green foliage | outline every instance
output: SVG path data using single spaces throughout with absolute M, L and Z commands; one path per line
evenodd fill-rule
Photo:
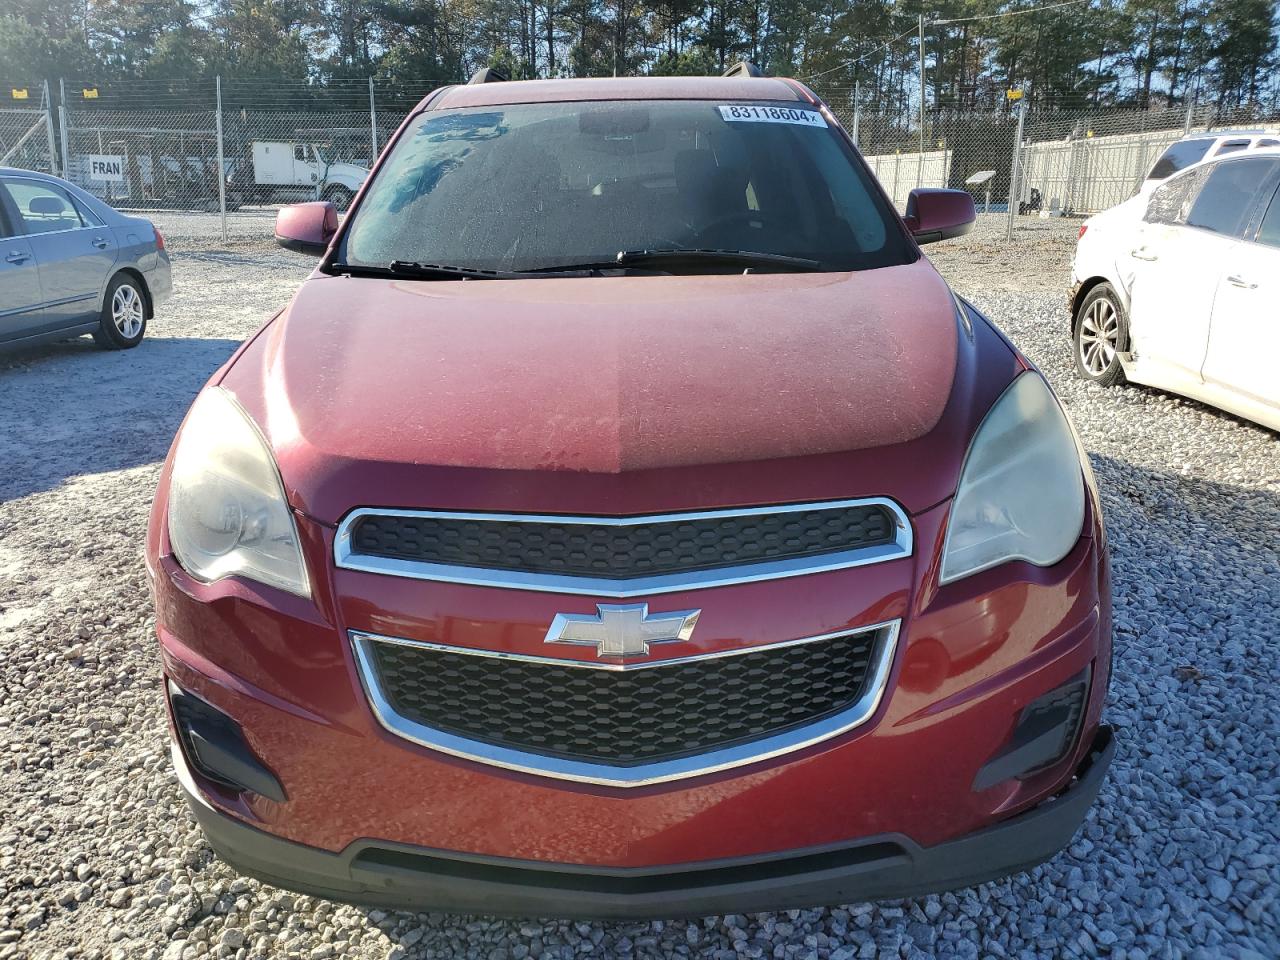
M 693 48 L 680 52 L 665 52 L 655 60 L 649 72 L 653 75 L 670 76 L 702 76 L 715 74 L 716 67 L 708 50 L 701 48 Z
M 61 76 L 74 77 L 94 75 L 102 66 L 99 51 L 90 46 L 86 35 L 83 0 L 6 0 L 0 8 L 0 80 L 33 81 Z
M 770 73 L 812 78 L 820 94 L 845 100 L 857 84 L 864 102 L 906 115 L 919 98 L 917 17 L 925 16 L 926 100 L 933 109 L 982 109 L 1002 106 L 1006 87 L 1019 85 L 1033 102 L 1094 106 L 1174 104 L 1193 94 L 1202 102 L 1263 103 L 1278 100 L 1276 0 L 1094 0 L 1026 13 L 1053 0 L 90 0 L 0 0 L 0 78 L 30 83 L 43 78 L 207 80 L 213 76 L 313 82 L 374 76 L 388 80 L 439 83 L 462 80 L 480 66 L 494 65 L 516 78 L 644 73 L 667 75 L 716 74 L 738 59 L 750 59 Z
M 1228 103 L 1241 103 L 1257 100 L 1262 86 L 1276 66 L 1276 5 L 1270 0 L 1219 0 L 1209 7 L 1206 26 L 1206 41 L 1213 68 L 1212 79 L 1221 98 Z

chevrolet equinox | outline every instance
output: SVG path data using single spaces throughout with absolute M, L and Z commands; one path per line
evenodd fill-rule
M 739 913 L 943 891 L 1031 868 L 1066 845 L 1095 799 L 1115 746 L 1101 716 L 1111 663 L 1110 573 L 1098 495 L 1078 438 L 1044 377 L 921 256 L 920 244 L 967 232 L 975 212 L 966 192 L 916 189 L 900 217 L 827 107 L 804 86 L 741 66 L 724 77 L 495 82 L 491 72 L 430 94 L 406 119 L 342 222 L 327 202 L 282 209 L 277 239 L 322 258 L 289 305 L 246 342 L 197 396 L 163 468 L 146 543 L 178 779 L 214 851 L 242 872 L 309 894 L 390 908 L 572 917 L 650 917 Z

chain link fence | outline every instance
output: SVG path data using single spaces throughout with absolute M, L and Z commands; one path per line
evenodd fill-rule
M 374 160 L 408 108 L 403 90 L 380 91 L 371 80 L 331 82 L 326 86 L 219 80 L 205 84 L 135 84 L 104 89 L 82 83 L 61 83 L 62 154 L 67 178 L 119 208 L 229 211 L 325 198 L 344 209 L 367 176 Z
M 0 87 L 0 165 L 56 173 L 56 138 L 53 115 L 53 108 L 47 84 L 41 83 L 7 83 Z
M 366 78 L 311 83 L 229 78 L 206 82 L 134 81 L 106 84 L 61 80 L 51 93 L 47 84 L 6 84 L 0 94 L 0 164 L 57 172 L 119 208 L 213 211 L 223 215 L 304 200 L 327 199 L 344 209 L 367 176 L 372 163 L 408 111 L 432 88 L 428 83 L 394 83 Z M 930 108 L 922 121 L 897 98 L 892 108 L 856 100 L 848 89 L 818 88 L 900 210 L 915 187 L 969 188 L 980 210 L 1007 216 L 1009 235 L 1030 217 L 1090 215 L 1131 197 L 1163 149 L 1186 134 L 1243 127 L 1280 132 L 1280 113 L 1245 108 L 1225 112 L 1212 106 L 1142 110 L 1063 109 L 1005 104 L 994 110 Z
M 853 102 L 847 91 L 820 90 L 899 209 L 915 187 L 945 187 L 971 190 L 980 211 L 1006 214 L 1010 236 L 1028 217 L 1087 216 L 1116 205 L 1134 195 L 1164 149 L 1186 135 L 1242 129 L 1280 134 L 1280 111 L 1255 108 L 1221 109 L 1215 106 L 1138 110 L 1062 109 L 1011 104 L 998 111 L 929 110 L 922 125 L 918 114 L 880 110 L 874 105 Z

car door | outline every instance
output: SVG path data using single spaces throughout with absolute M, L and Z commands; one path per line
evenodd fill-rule
M 1204 380 L 1246 395 L 1252 399 L 1280 408 L 1280 374 L 1276 371 L 1280 356 L 1280 191 L 1275 188 L 1280 176 L 1280 162 L 1273 162 L 1276 169 L 1263 188 L 1262 214 L 1239 243 L 1222 271 L 1213 310 L 1207 351 L 1203 369 Z
M 1165 183 L 1153 194 L 1143 225 L 1129 254 L 1133 271 L 1129 320 L 1130 346 L 1140 364 L 1170 367 L 1171 374 L 1200 381 L 1208 343 L 1211 317 L 1220 279 L 1256 202 L 1257 185 L 1270 175 L 1274 159 L 1244 156 L 1228 158 L 1191 170 Z
M 315 185 L 319 179 L 318 167 L 313 148 L 306 144 L 294 144 L 295 160 L 294 167 L 296 184 L 310 186 Z
M 5 190 L 36 260 L 44 302 L 41 329 L 48 331 L 85 323 L 100 316 L 102 294 L 118 255 L 118 244 L 111 230 L 102 225 L 87 221 L 68 194 L 57 184 L 41 180 L 13 177 L 0 181 L 0 189 Z
M 0 342 L 20 338 L 35 332 L 41 327 L 43 302 L 37 265 L 29 241 L 13 226 L 17 216 L 5 207 L 4 198 L 0 197 Z

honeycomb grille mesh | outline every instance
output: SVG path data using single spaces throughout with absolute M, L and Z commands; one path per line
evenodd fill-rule
M 861 698 L 868 682 L 879 631 L 866 632 L 723 657 L 688 661 L 638 670 L 612 671 L 453 653 L 372 640 L 372 657 L 381 689 L 397 715 L 415 723 L 472 739 L 525 752 L 626 767 L 689 756 L 770 736 L 845 710 Z
M 809 510 L 670 520 L 643 520 L 621 525 L 539 520 L 482 520 L 442 516 L 365 515 L 356 521 L 351 530 L 351 545 L 355 554 L 430 563 L 543 574 L 623 579 L 814 556 L 893 543 L 896 533 L 894 515 L 881 504 L 862 504 Z

